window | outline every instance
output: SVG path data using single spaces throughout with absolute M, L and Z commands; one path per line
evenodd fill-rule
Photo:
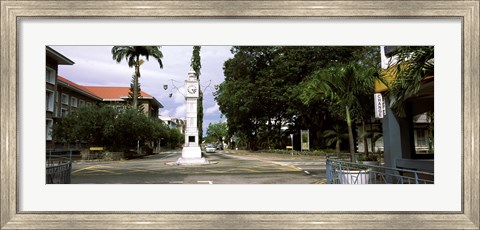
M 81 107 L 85 105 L 85 101 L 80 99 L 79 102 L 79 107 Z
M 64 117 L 68 115 L 68 110 L 66 108 L 62 108 L 61 111 L 61 117 Z
M 77 107 L 78 106 L 78 102 L 77 98 L 72 96 L 71 99 L 71 106 L 73 107 Z
M 52 140 L 52 132 L 53 124 L 53 120 L 49 119 L 46 119 L 46 140 Z
M 62 104 L 67 105 L 69 104 L 69 96 L 67 94 L 63 94 L 62 92 Z
M 426 130 L 420 129 L 421 130 L 416 130 L 416 147 L 427 147 L 428 145 L 426 137 Z
M 51 68 L 47 67 L 46 68 L 46 82 L 51 84 L 54 85 L 55 85 L 55 70 Z
M 47 90 L 46 93 L 46 111 L 53 112 L 54 110 L 54 92 L 52 91 Z

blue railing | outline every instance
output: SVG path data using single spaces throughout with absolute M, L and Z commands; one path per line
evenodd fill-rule
M 394 168 L 372 165 L 349 162 L 337 160 L 327 159 L 326 166 L 327 183 L 330 184 L 434 184 L 434 174 L 432 173 L 413 170 Z

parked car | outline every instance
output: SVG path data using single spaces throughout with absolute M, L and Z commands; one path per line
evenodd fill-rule
M 205 151 L 208 153 L 212 153 L 216 151 L 216 149 L 213 144 L 207 144 L 205 148 Z
M 222 144 L 218 144 L 217 149 L 218 150 L 223 150 L 223 145 Z

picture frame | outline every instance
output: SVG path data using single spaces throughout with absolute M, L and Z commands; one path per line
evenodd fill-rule
M 480 127 L 479 82 L 479 1 L 316 1 L 112 1 L 7 1 L 1 0 L 1 70 L 0 103 L 1 108 L 0 121 L 1 128 L 0 167 L 0 200 L 1 204 L 0 229 L 105 229 L 109 228 L 122 229 L 242 229 L 329 229 L 336 228 L 389 229 L 425 228 L 436 229 L 476 229 L 480 228 L 479 197 L 479 135 Z M 219 212 L 120 212 L 116 213 L 94 212 L 38 212 L 32 213 L 18 211 L 19 197 L 17 188 L 18 172 L 18 111 L 17 107 L 18 95 L 18 68 L 17 20 L 23 17 L 47 18 L 60 17 L 159 17 L 182 18 L 204 17 L 219 18 L 231 17 L 236 18 L 253 18 L 276 17 L 294 18 L 298 17 L 329 18 L 374 18 L 379 20 L 386 18 L 461 18 L 463 27 L 463 48 L 462 52 L 463 66 L 462 80 L 463 150 L 462 212 L 403 213 L 357 212 Z

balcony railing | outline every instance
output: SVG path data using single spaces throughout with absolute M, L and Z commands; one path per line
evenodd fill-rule
M 327 183 L 330 184 L 434 184 L 434 173 L 411 170 L 379 166 L 356 163 L 341 161 L 339 160 L 327 159 L 326 166 Z

